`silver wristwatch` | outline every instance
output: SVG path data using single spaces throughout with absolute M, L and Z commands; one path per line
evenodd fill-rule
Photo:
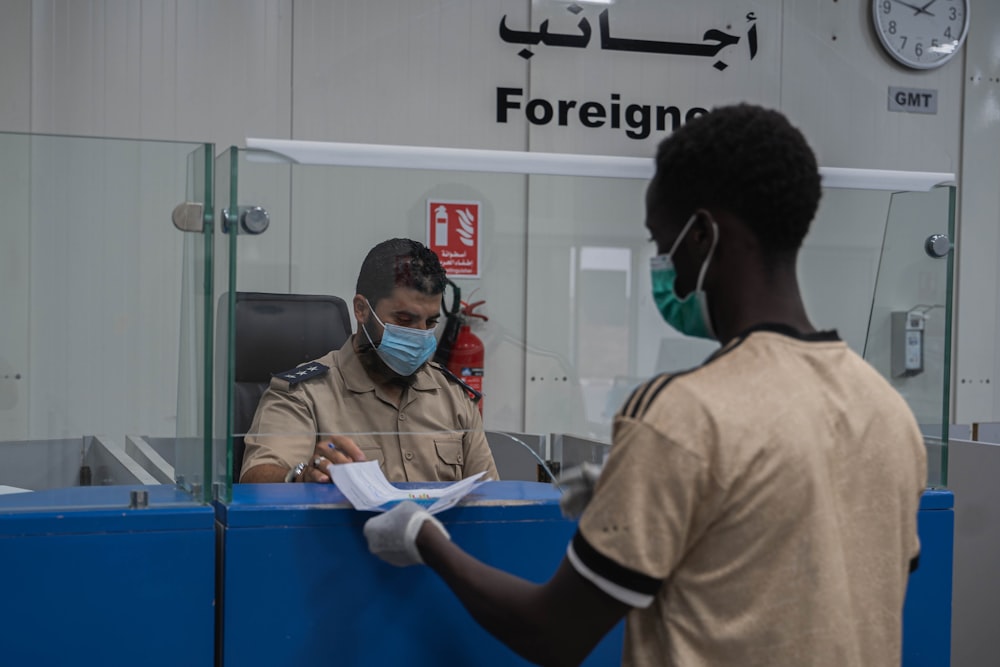
M 307 462 L 300 462 L 286 474 L 284 481 L 286 482 L 294 482 L 307 466 Z

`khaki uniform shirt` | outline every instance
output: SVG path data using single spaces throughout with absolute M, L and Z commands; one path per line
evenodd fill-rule
M 461 386 L 448 378 L 432 363 L 418 370 L 414 383 L 404 390 L 398 405 L 373 383 L 358 358 L 349 339 L 342 349 L 330 353 L 316 361 L 329 367 L 328 371 L 293 384 L 279 376 L 273 377 L 258 406 L 249 434 L 245 437 L 246 451 L 241 474 L 263 462 L 291 468 L 311 459 L 317 439 L 325 434 L 349 435 L 369 460 L 377 459 L 388 481 L 455 481 L 485 470 L 485 479 L 499 479 L 492 455 L 486 440 L 478 408 Z
M 902 610 L 911 561 L 919 552 L 916 523 L 920 497 L 926 485 L 926 450 L 914 417 L 901 396 L 879 374 L 831 333 L 802 336 L 784 327 L 761 327 L 733 341 L 698 369 L 658 377 L 639 387 L 616 416 L 612 450 L 567 554 L 577 571 L 611 596 L 635 608 L 627 615 L 624 665 L 815 667 L 883 667 L 900 664 Z

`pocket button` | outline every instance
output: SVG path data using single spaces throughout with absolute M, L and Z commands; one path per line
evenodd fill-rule
M 411 451 L 407 451 L 404 455 L 405 459 L 409 461 L 413 459 L 413 454 Z

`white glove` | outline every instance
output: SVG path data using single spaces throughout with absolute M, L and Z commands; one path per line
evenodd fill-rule
M 594 489 L 602 470 L 602 466 L 589 462 L 585 462 L 566 471 L 558 480 L 558 485 L 562 492 L 560 499 L 560 507 L 564 517 L 576 520 L 581 515 L 592 498 Z
M 450 535 L 441 523 L 417 503 L 407 500 L 398 504 L 390 510 L 370 519 L 365 523 L 363 531 L 368 543 L 370 552 L 394 566 L 401 567 L 423 563 L 416 545 L 416 538 L 423 523 L 428 520 L 434 525 L 450 540 Z

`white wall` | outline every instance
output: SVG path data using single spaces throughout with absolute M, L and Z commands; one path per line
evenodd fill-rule
M 13 128 L 22 131 L 215 142 L 218 146 L 241 144 L 246 136 L 259 135 L 289 137 L 291 119 L 291 1 L 213 0 L 209 2 L 101 0 L 37 0 L 17 5 L 30 7 L 30 22 L 23 21 L 24 10 L 16 14 L 22 32 L 30 37 L 30 57 L 21 48 L 8 56 L 6 43 L 1 47 L 5 64 L 11 56 L 21 65 L 12 71 L 18 74 L 30 73 L 30 127 Z
M 8 132 L 26 132 L 31 130 L 31 114 L 32 64 L 31 51 L 32 29 L 31 20 L 32 4 L 31 0 L 10 0 L 3 5 L 3 19 L 0 23 L 0 82 L 0 88 L 3 92 L 0 96 L 0 130 Z
M 27 408 L 30 377 L 27 371 L 30 365 L 29 344 L 30 227 L 24 223 L 30 216 L 30 174 L 24 167 L 30 154 L 30 145 L 27 136 L 0 136 L 0 153 L 6 157 L 0 163 L 0 199 L 3 203 L 0 213 L 0 312 L 4 315 L 0 329 L 0 423 L 10 439 L 26 437 L 28 417 Z
M 1000 392 L 997 387 L 1000 359 L 997 350 L 1000 315 L 997 296 L 1000 286 L 997 258 L 1000 254 L 1000 52 L 996 46 L 1000 37 L 1000 4 L 989 0 L 974 1 L 975 16 L 971 26 L 964 72 L 965 88 L 959 214 L 957 288 L 956 369 L 953 380 L 956 422 L 996 421 L 1000 412 Z
M 704 30 L 719 29 L 742 39 L 711 59 L 662 54 L 613 52 L 599 48 L 599 9 L 588 5 L 580 15 L 569 14 L 566 3 L 519 0 L 478 3 L 465 0 L 369 0 L 365 2 L 286 0 L 145 1 L 9 0 L 0 31 L 0 130 L 214 141 L 219 151 L 250 136 L 649 156 L 665 132 L 631 140 L 622 128 L 585 128 L 571 112 L 566 126 L 530 124 L 523 107 L 532 98 L 596 101 L 608 108 L 615 93 L 622 104 L 675 105 L 682 111 L 743 99 L 780 107 L 803 129 L 825 166 L 952 171 L 962 166 L 962 226 L 958 321 L 958 376 L 977 379 L 977 385 L 956 385 L 956 414 L 963 420 L 997 418 L 1000 398 L 990 380 L 996 363 L 997 223 L 1000 211 L 995 179 L 998 65 L 990 50 L 1000 25 L 992 0 L 973 0 L 974 22 L 967 52 L 937 71 L 911 73 L 884 57 L 871 28 L 868 1 L 794 2 L 763 0 L 738 8 L 722 0 L 664 3 L 651 0 L 621 0 L 610 9 L 612 35 L 638 39 L 700 42 Z M 353 280 L 354 267 L 317 266 L 331 223 L 317 208 L 282 233 L 279 215 L 267 236 L 240 241 L 248 266 L 240 273 L 241 287 L 336 291 Z M 510 29 L 537 31 L 546 19 L 552 34 L 580 35 L 579 20 L 588 19 L 593 35 L 584 49 L 536 44 L 530 61 L 516 55 L 521 46 L 502 42 L 497 31 L 502 16 Z M 294 187 L 309 188 L 309 175 L 293 182 L 287 171 L 279 177 L 247 175 L 241 194 L 272 198 L 273 212 L 314 205 Z M 932 87 L 940 93 L 936 116 L 886 112 L 888 86 Z M 491 327 L 519 327 L 527 295 L 512 291 L 511 296 L 490 298 Z M 497 87 L 523 88 L 522 107 L 506 123 L 497 123 Z M 759 49 L 751 60 L 747 40 L 750 23 L 756 24 Z M 831 260 L 818 242 L 809 267 Z M 866 267 L 872 249 L 862 242 L 855 260 Z M 651 355 L 640 345 L 629 359 L 643 361 Z M 857 332 L 860 323 L 852 320 L 836 326 Z M 718 59 L 729 65 L 721 72 L 711 65 Z M 485 292 L 496 275 L 480 281 Z M 867 269 L 851 276 L 864 283 Z M 633 214 L 623 224 L 642 224 Z M 408 217 L 399 228 L 416 228 Z

